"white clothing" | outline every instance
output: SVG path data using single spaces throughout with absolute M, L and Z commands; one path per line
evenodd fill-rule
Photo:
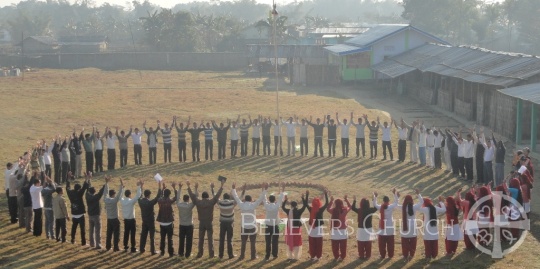
M 232 195 L 238 206 L 240 208 L 242 217 L 241 226 L 246 229 L 255 228 L 256 226 L 256 215 L 255 210 L 258 205 L 261 204 L 266 194 L 266 189 L 263 192 L 255 202 L 242 202 L 239 198 L 235 189 L 232 190 Z
M 366 124 L 356 124 L 352 123 L 356 128 L 356 138 L 365 138 L 365 128 Z
M 332 229 L 331 230 L 331 240 L 346 240 L 348 237 L 348 232 L 347 228 L 343 229 L 338 229 L 334 228 Z
M 318 238 L 319 238 L 323 237 L 324 233 L 323 226 L 319 226 L 315 227 L 311 227 L 307 229 L 312 229 L 309 232 L 309 237 Z
M 274 125 L 274 136 L 281 136 L 282 132 L 282 127 L 281 129 L 282 124 L 277 124 L 273 122 L 272 123 L 273 127 Z
M 295 122 L 290 123 L 285 121 L 282 121 L 283 123 L 286 127 L 286 133 L 287 137 L 295 137 L 296 132 L 295 128 L 297 125 L 297 123 Z
M 115 142 L 117 138 L 114 135 L 110 137 L 108 135 L 106 138 L 107 149 L 115 149 Z
M 418 211 L 422 206 L 424 202 L 424 201 L 421 195 L 418 195 L 418 203 L 414 204 L 413 207 L 413 214 L 412 216 L 407 213 L 406 215 L 407 219 L 408 229 L 407 231 L 403 231 L 403 227 L 404 226 L 400 225 L 400 231 L 401 237 L 408 238 L 412 238 L 417 237 L 418 233 L 419 234 L 417 225 L 416 220 L 416 214 Z M 398 205 L 399 210 L 401 211 L 403 207 L 403 205 Z
M 275 202 L 276 203 L 265 202 L 264 205 L 266 211 L 265 224 L 265 225 L 270 226 L 274 226 L 279 225 L 280 221 L 279 216 L 279 210 L 281 209 L 281 205 L 283 200 L 283 193 L 280 193 Z M 266 195 L 264 195 L 264 200 L 267 201 L 266 199 Z
M 398 136 L 399 140 L 407 140 L 408 138 L 408 128 L 402 128 L 398 126 L 397 128 L 398 130 Z
M 235 127 L 231 126 L 230 129 L 230 134 L 231 140 L 239 140 L 238 126 Z
M 142 191 L 140 185 L 137 189 L 136 196 L 135 194 L 134 198 L 129 198 L 124 196 L 120 201 L 120 202 L 122 206 L 122 215 L 124 219 L 135 219 L 135 210 L 134 206 L 137 202 L 141 195 Z
M 382 130 L 382 141 L 391 141 L 391 126 L 385 127 L 383 125 L 379 125 L 381 130 Z
M 300 128 L 300 138 L 308 138 L 308 129 L 309 125 L 306 124 L 304 125 L 299 124 Z
M 446 231 L 446 239 L 450 241 L 459 241 L 463 239 L 463 233 L 460 225 L 458 224 L 453 224 L 455 225 L 449 226 L 447 227 L 445 233 Z
M 261 136 L 261 125 L 257 124 L 253 124 L 252 127 L 253 128 L 252 133 L 252 138 L 260 138 Z
M 379 231 L 379 235 L 394 235 L 394 225 L 393 212 L 396 207 L 397 207 L 398 203 L 398 198 L 395 194 L 394 197 L 394 201 L 393 203 L 388 205 L 388 207 L 384 210 L 384 214 L 385 226 L 384 230 Z M 376 197 L 373 197 L 373 203 L 376 209 L 380 211 L 381 205 L 378 204 L 377 201 Z
M 343 123 L 338 126 L 341 128 L 341 138 L 349 138 L 349 131 L 351 123 L 349 122 L 346 124 Z
M 39 209 L 44 207 L 42 206 L 44 206 L 42 197 L 41 192 L 43 189 L 43 187 L 42 186 L 38 186 L 32 185 L 29 190 L 31 196 L 32 202 L 32 208 L 35 209 Z
M 374 241 L 376 238 L 376 234 L 373 230 L 372 228 L 358 228 L 356 237 L 357 241 L 364 241 L 362 242 L 369 241 Z
M 437 223 L 433 226 L 432 226 L 428 223 L 430 219 L 429 213 L 430 211 L 428 207 L 423 207 L 419 209 L 419 212 L 424 214 L 424 230 L 423 239 L 426 240 L 438 240 L 439 236 L 439 232 L 438 229 L 439 225 L 437 225 Z M 439 202 L 439 206 L 435 206 L 436 211 L 436 215 L 438 215 L 446 212 L 446 210 L 445 206 L 443 202 Z
M 133 144 L 136 145 L 141 145 L 141 143 L 143 132 L 139 132 L 138 134 L 134 132 L 132 132 L 131 135 L 132 141 L 133 139 Z

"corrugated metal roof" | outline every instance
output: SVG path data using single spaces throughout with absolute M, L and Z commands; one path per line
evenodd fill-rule
M 341 56 L 357 53 L 361 52 L 368 51 L 371 49 L 369 47 L 365 48 L 343 44 L 338 44 L 336 45 L 328 46 L 323 49 L 327 50 L 336 55 Z
M 504 89 L 498 91 L 509 96 L 527 101 L 529 101 L 536 104 L 540 104 L 540 83 L 533 83 L 535 84 L 531 84 L 520 86 Z
M 540 59 L 532 56 L 513 53 L 496 52 L 478 48 L 461 46 L 462 47 L 452 47 L 433 44 L 427 44 L 417 48 L 406 52 L 386 60 L 381 64 L 374 66 L 373 70 L 386 74 L 387 73 L 394 75 L 400 73 L 392 70 L 406 70 L 404 66 L 413 67 L 423 72 L 430 72 L 445 76 L 459 78 L 472 82 L 505 87 L 513 85 L 526 80 L 533 76 L 540 74 Z
M 329 27 L 327 28 L 317 28 L 309 32 L 309 34 L 316 34 L 320 35 L 331 34 L 358 34 L 366 32 L 369 28 L 370 27 Z
M 48 45 L 53 45 L 51 46 L 58 45 L 58 43 L 56 39 L 52 37 L 48 36 L 31 36 L 27 38 L 33 39 L 41 43 Z
M 380 24 L 382 25 L 377 25 L 371 28 L 360 35 L 351 39 L 346 41 L 347 44 L 363 47 L 368 46 L 379 40 L 388 36 L 396 32 L 404 29 L 410 26 L 406 24 Z

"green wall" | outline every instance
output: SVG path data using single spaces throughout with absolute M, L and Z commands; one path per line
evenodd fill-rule
M 369 68 L 365 68 L 353 69 L 347 68 L 347 57 L 345 56 L 341 56 L 342 65 L 341 68 L 342 71 L 341 76 L 343 81 L 367 80 L 373 78 L 373 71 Z

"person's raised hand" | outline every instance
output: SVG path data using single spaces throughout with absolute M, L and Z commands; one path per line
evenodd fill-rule
M 196 188 L 194 189 L 198 189 L 199 184 L 197 183 L 199 182 L 196 182 L 194 187 Z
M 214 185 L 213 181 L 210 185 L 211 188 L 213 189 L 215 185 Z
M 186 180 L 186 184 L 189 189 L 190 187 L 190 181 L 188 180 Z
M 353 200 L 357 200 L 357 196 L 355 195 L 353 195 Z
M 184 184 L 180 182 L 178 183 L 179 189 L 182 189 L 183 185 Z
M 439 202 L 443 202 L 444 200 L 443 196 L 439 196 Z
M 236 182 L 233 182 L 231 188 L 234 189 L 236 188 Z
M 374 193 L 373 191 L 373 196 L 376 197 L 378 197 L 378 193 L 375 191 Z

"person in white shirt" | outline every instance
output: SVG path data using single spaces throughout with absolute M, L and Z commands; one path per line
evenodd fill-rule
M 383 157 L 382 161 L 387 160 L 387 156 L 386 153 L 388 148 L 388 150 L 391 162 L 392 160 L 393 162 L 393 154 L 391 140 L 391 125 L 394 124 L 395 126 L 395 122 L 391 117 L 390 121 L 390 125 L 385 121 L 382 126 L 378 118 L 378 125 L 382 131 L 382 141 Z
M 428 157 L 426 166 L 429 167 L 434 168 L 434 163 L 435 165 L 434 158 L 434 149 L 435 137 L 433 132 L 434 128 L 433 126 L 431 129 L 427 129 L 426 142 L 427 157 Z
M 397 192 L 395 188 L 392 191 L 394 198 L 394 202 L 390 205 L 390 200 L 388 196 L 383 196 L 383 204 L 381 205 L 377 204 L 377 199 L 378 193 L 376 192 L 373 193 L 373 203 L 376 209 L 380 211 L 380 216 L 378 236 L 378 242 L 379 246 L 380 256 L 383 260 L 386 256 L 388 251 L 388 257 L 392 258 L 394 254 L 394 235 L 395 231 L 394 226 L 393 212 L 398 204 L 399 192 Z
M 280 123 L 282 119 L 280 117 L 280 120 L 276 119 L 272 123 L 272 124 L 274 127 L 274 156 L 277 156 L 278 151 L 278 147 L 279 149 L 280 156 L 283 156 L 282 144 L 282 140 L 281 136 L 282 132 L 282 124 Z
M 419 132 L 418 121 L 413 121 L 411 126 L 407 122 L 403 121 L 403 122 L 408 129 L 408 135 L 409 145 L 410 159 L 409 164 L 415 164 L 418 162 L 418 158 L 419 158 L 418 154 L 419 146 L 418 148 L 419 136 Z
M 467 134 L 466 140 L 464 140 L 460 137 L 454 135 L 453 139 L 458 145 L 458 157 L 459 167 L 461 174 L 462 178 L 465 179 L 465 173 L 466 175 L 466 180 L 473 181 L 473 161 L 475 145 L 475 140 L 473 140 L 473 137 L 476 137 L 475 125 L 474 129 L 470 129 L 471 133 Z M 461 127 L 459 132 L 461 135 L 462 129 L 461 131 Z
M 308 126 L 309 126 L 306 119 L 302 119 L 301 122 L 301 124 L 299 124 L 300 128 L 300 150 L 301 156 L 308 156 Z
M 406 142 L 408 138 L 408 129 L 402 117 L 401 119 L 399 127 L 396 122 L 397 121 L 393 121 L 394 125 L 398 131 L 398 161 L 400 162 L 404 162 L 405 158 L 406 150 Z
M 439 206 L 434 206 L 430 198 L 424 198 L 424 202 L 423 207 L 419 209 L 419 213 L 423 213 L 424 219 L 424 230 L 423 235 L 425 250 L 425 257 L 428 259 L 434 259 L 438 254 L 438 242 L 439 236 L 437 216 L 441 214 L 446 212 L 446 208 L 444 204 L 444 200 L 442 196 L 439 199 Z
M 404 201 L 402 205 L 398 205 L 398 207 L 402 212 L 401 221 L 402 221 L 400 230 L 401 236 L 402 253 L 405 260 L 410 260 L 414 257 L 416 249 L 417 243 L 417 237 L 418 233 L 417 229 L 416 214 L 422 206 L 424 202 L 422 196 L 417 188 L 415 191 L 418 197 L 418 202 L 419 203 L 415 204 L 411 195 L 405 195 Z
M 239 126 L 237 125 L 240 119 L 240 115 L 238 115 L 237 120 L 232 122 L 230 129 L 231 145 L 231 158 L 236 158 L 238 146 L 239 134 Z
M 338 125 L 341 129 L 341 136 L 342 156 L 344 157 L 348 157 L 349 153 L 349 131 L 353 118 L 353 114 L 351 111 L 351 117 L 349 122 L 347 122 L 347 119 L 343 119 L 343 122 L 340 121 L 338 116 L 336 113 L 336 117 L 338 124 Z
M 351 124 L 356 127 L 356 157 L 360 157 L 360 145 L 361 147 L 362 153 L 362 157 L 365 158 L 365 130 L 366 124 L 364 123 L 363 122 L 361 117 L 358 118 L 358 123 L 355 124 L 353 121 L 353 114 L 351 111 Z
M 492 165 L 495 154 L 495 150 L 496 150 L 490 139 L 486 139 L 484 134 L 483 132 L 483 128 L 482 126 L 480 133 L 481 131 L 480 139 L 479 141 L 484 148 L 485 149 L 483 157 L 484 162 L 483 163 L 483 168 L 484 182 L 489 182 L 493 181 L 493 167 Z
M 277 258 L 278 254 L 279 232 L 279 226 L 280 222 L 279 213 L 283 199 L 285 188 L 285 184 L 280 184 L 279 188 L 281 191 L 277 199 L 274 195 L 270 195 L 267 200 L 265 194 L 264 199 L 264 206 L 266 211 L 265 220 L 265 224 L 266 228 L 265 233 L 265 237 L 266 249 L 265 260 L 269 260 L 272 253 L 273 258 Z
M 261 126 L 262 116 L 260 115 L 259 114 L 258 119 L 253 120 L 252 129 L 252 156 L 256 155 L 254 154 L 256 153 L 258 157 L 260 154 L 260 150 L 261 130 L 262 124 Z
M 262 203 L 265 197 L 268 184 L 265 183 L 261 194 L 257 200 L 254 203 L 250 195 L 245 195 L 245 203 L 239 198 L 235 188 L 237 184 L 233 183 L 232 188 L 232 195 L 237 204 L 241 211 L 241 253 L 239 258 L 240 260 L 244 259 L 245 255 L 246 245 L 249 237 L 250 242 L 251 256 L 251 260 L 256 260 L 256 247 L 255 249 L 256 241 L 257 231 L 256 222 L 256 216 L 255 211 L 256 207 Z
M 107 169 L 110 170 L 114 170 L 115 168 L 116 154 L 115 150 L 115 146 L 117 138 L 109 127 L 106 127 L 105 131 L 106 135 L 107 152 L 108 162 Z M 118 128 L 116 128 L 116 132 L 118 132 Z
M 283 121 L 281 122 L 285 125 L 286 129 L 287 141 L 287 156 L 295 156 L 296 147 L 295 144 L 295 138 L 296 132 L 295 127 L 297 126 L 297 122 L 293 122 L 293 117 L 289 117 L 288 121 L 281 120 Z M 294 117 L 298 119 L 296 116 Z
M 17 196 L 10 196 L 10 179 L 14 173 L 18 168 L 18 164 L 17 162 L 14 166 L 12 162 L 8 162 L 6 165 L 5 176 L 5 189 L 8 201 L 8 205 L 9 213 L 11 221 L 12 224 L 17 223 L 17 213 L 18 207 L 17 200 Z M 14 185 L 12 191 L 16 189 Z
M 43 207 L 44 205 L 41 192 L 44 189 L 41 185 L 41 181 L 36 177 L 29 190 L 31 196 L 32 202 L 32 208 L 34 213 L 33 230 L 33 235 L 37 237 L 37 236 L 41 236 L 42 232 L 43 224 Z
M 127 253 L 128 249 L 128 240 L 131 244 L 131 253 L 137 252 L 135 245 L 136 224 L 135 215 L 135 211 L 134 206 L 138 201 L 141 196 L 143 183 L 140 179 L 137 183 L 137 191 L 135 197 L 131 198 L 131 190 L 125 190 L 123 199 L 121 197 L 120 203 L 122 207 L 122 214 L 124 221 L 124 234 L 123 241 L 124 249 Z
M 425 166 L 426 164 L 426 149 L 427 135 L 427 131 L 425 127 L 423 122 L 421 122 L 419 127 L 418 142 L 418 152 L 420 164 L 420 166 Z

